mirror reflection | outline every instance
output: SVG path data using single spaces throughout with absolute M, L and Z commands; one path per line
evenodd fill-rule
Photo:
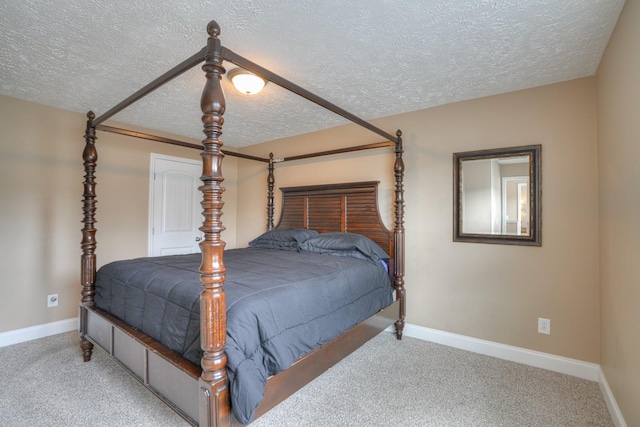
M 516 147 L 502 149 L 486 150 L 454 154 L 454 241 L 468 241 L 486 243 L 524 244 L 539 245 L 539 161 L 540 145 L 536 146 Z

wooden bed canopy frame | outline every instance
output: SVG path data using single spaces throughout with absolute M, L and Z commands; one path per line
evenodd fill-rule
M 224 47 L 219 40 L 220 27 L 214 20 L 207 25 L 208 39 L 206 47 L 145 86 L 97 118 L 93 112 L 88 112 L 83 155 L 84 177 L 81 271 L 80 334 L 84 362 L 90 360 L 95 342 L 101 344 L 113 355 L 113 330 L 105 345 L 92 334 L 90 320 L 96 315 L 108 322 L 110 328 L 116 328 L 151 353 L 160 355 L 173 366 L 197 380 L 198 385 L 198 421 L 147 381 L 147 374 L 140 374 L 145 385 L 189 421 L 204 426 L 225 426 L 235 422 L 230 407 L 224 348 L 226 343 L 226 318 L 224 244 L 221 238 L 223 178 L 221 168 L 222 159 L 226 155 L 268 163 L 268 192 L 267 229 L 274 229 L 274 163 L 394 146 L 395 157 L 394 168 L 395 183 L 394 230 L 387 235 L 374 230 L 372 237 L 393 257 L 390 268 L 396 299 L 383 316 L 374 316 L 296 362 L 293 367 L 269 379 L 265 392 L 265 398 L 256 411 L 256 418 L 276 405 L 387 327 L 394 323 L 397 338 L 401 339 L 405 321 L 404 251 L 405 243 L 404 214 L 404 169 L 401 130 L 392 135 Z M 205 236 L 200 243 L 202 258 L 200 268 L 202 288 L 200 302 L 201 347 L 204 351 L 200 369 L 165 347 L 116 318 L 98 309 L 94 304 L 96 264 L 96 183 L 95 174 L 98 157 L 96 147 L 96 130 L 114 133 L 202 150 L 202 203 L 204 220 L 200 229 Z M 223 60 L 232 63 L 309 100 L 383 137 L 382 142 L 277 159 L 272 155 L 264 158 L 223 150 L 221 139 L 225 100 L 220 80 L 225 71 Z M 103 122 L 153 91 L 201 62 L 206 81 L 201 100 L 202 120 L 205 138 L 200 145 L 104 125 Z M 296 197 L 324 197 L 339 194 L 344 206 L 348 197 L 366 193 L 377 208 L 377 182 L 283 188 L 283 203 L 295 204 Z M 314 227 L 306 217 L 306 207 L 299 208 L 305 219 L 282 216 L 278 227 Z M 345 216 L 343 212 L 339 231 L 359 231 L 345 228 Z M 128 370 L 136 370 L 119 360 Z M 145 358 L 144 367 L 146 371 L 148 362 Z

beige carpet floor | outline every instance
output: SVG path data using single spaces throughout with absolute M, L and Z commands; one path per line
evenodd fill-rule
M 399 342 L 389 333 L 382 333 L 353 354 L 255 422 L 250 427 L 351 426 L 566 426 L 584 427 L 613 425 L 597 383 L 565 375 L 406 337 Z M 91 362 L 83 363 L 76 333 L 72 332 L 0 348 L 0 426 L 187 426 L 184 421 L 101 351 L 95 351 Z

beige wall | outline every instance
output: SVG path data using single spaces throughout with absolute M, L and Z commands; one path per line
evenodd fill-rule
M 640 40 L 640 2 L 633 0 L 627 2 L 605 52 L 597 74 L 598 119 L 600 228 L 601 340 L 601 363 L 607 379 L 628 425 L 640 426 L 640 260 L 640 229 L 638 225 L 640 206 L 640 166 L 640 50 L 638 44 Z
M 82 155 L 85 118 L 82 114 L 72 113 L 11 98 L 0 96 L 0 237 L 0 288 L 3 296 L 0 300 L 0 332 L 38 325 L 77 316 L 80 288 L 80 255 L 83 179 Z M 98 265 L 110 260 L 147 255 L 147 238 L 150 152 L 200 160 L 199 153 L 195 150 L 99 132 L 98 144 L 99 158 L 97 176 L 97 217 Z M 232 231 L 223 238 L 235 245 L 236 159 L 228 158 L 225 164 L 227 202 L 224 219 Z M 59 307 L 46 309 L 47 294 L 59 293 Z
M 404 131 L 406 172 L 406 219 L 407 241 L 406 279 L 408 296 L 407 321 L 413 324 L 597 363 L 599 358 L 598 220 L 595 78 L 579 80 L 429 109 L 375 121 L 385 130 L 393 132 L 397 126 Z M 525 247 L 452 242 L 452 153 L 473 150 L 542 143 L 542 247 Z M 368 152 L 281 165 L 276 170 L 276 184 L 285 186 L 315 183 L 378 179 L 382 181 L 382 208 L 387 224 L 391 228 L 392 173 L 393 155 L 386 153 Z M 348 126 L 252 147 L 246 151 L 265 156 L 271 151 L 278 157 L 343 145 L 350 139 L 354 145 L 381 139 Z M 239 223 L 244 226 L 237 233 L 238 244 L 242 244 L 263 230 L 264 176 L 254 169 L 247 171 L 243 164 L 239 173 Z M 552 319 L 552 334 L 548 336 L 537 333 L 537 317 Z

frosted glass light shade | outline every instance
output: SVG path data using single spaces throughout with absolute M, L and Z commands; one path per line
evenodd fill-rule
M 266 81 L 260 77 L 241 68 L 236 68 L 228 71 L 228 77 L 231 81 L 236 89 L 240 92 L 247 95 L 253 95 L 259 93 L 263 89 L 266 84 Z

